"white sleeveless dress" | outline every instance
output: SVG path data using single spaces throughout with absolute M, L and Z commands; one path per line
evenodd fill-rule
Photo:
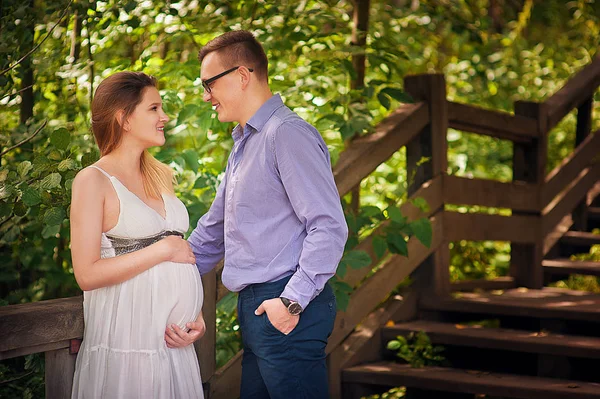
M 203 398 L 202 384 L 198 362 L 193 344 L 182 348 L 171 349 L 166 346 L 164 334 L 167 325 L 176 324 L 185 330 L 185 324 L 195 320 L 201 310 L 203 299 L 203 290 L 200 275 L 195 265 L 163 262 L 122 283 L 85 292 L 83 301 L 85 328 L 83 340 L 76 362 L 72 398 L 141 398 L 180 399 Z M 124 238 L 145 238 L 169 230 L 185 233 L 189 226 L 188 212 L 182 202 L 174 196 L 163 195 L 166 217 L 160 215 L 129 190 L 115 177 L 109 175 L 100 168 L 93 166 L 109 178 L 120 201 L 120 212 L 117 225 L 101 237 L 101 258 L 115 257 L 115 250 L 106 235 Z

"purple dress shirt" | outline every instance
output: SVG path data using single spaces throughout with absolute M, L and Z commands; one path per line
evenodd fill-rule
M 329 153 L 325 143 L 316 129 L 284 105 L 279 95 L 275 95 L 265 102 L 243 129 L 238 124 L 233 131 L 234 146 L 228 160 L 226 171 L 209 211 L 201 218 L 188 240 L 196 257 L 196 263 L 201 274 L 207 273 L 225 256 L 222 283 L 231 291 L 239 291 L 250 284 L 276 281 L 293 274 L 281 296 L 298 301 L 303 308 L 320 293 L 328 279 L 334 275 L 343 252 L 348 232 L 339 197 L 332 173 Z

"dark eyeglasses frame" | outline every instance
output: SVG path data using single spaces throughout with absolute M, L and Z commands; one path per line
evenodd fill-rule
M 220 78 L 240 68 L 242 66 L 235 66 L 221 73 L 203 81 L 201 81 L 201 83 L 204 89 L 207 93 L 211 93 L 212 89 L 209 85 Z M 246 68 L 250 71 L 248 72 L 253 72 L 253 68 Z

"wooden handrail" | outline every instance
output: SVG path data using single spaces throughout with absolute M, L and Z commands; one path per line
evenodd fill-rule
M 333 169 L 333 173 L 340 196 L 344 195 L 359 183 L 382 163 L 389 159 L 393 154 L 410 141 L 428 124 L 428 106 L 424 102 L 414 104 L 405 104 L 380 123 L 374 133 L 354 140 L 351 144 L 341 155 Z
M 478 213 L 462 213 L 445 211 L 443 216 L 444 218 L 444 235 L 448 241 L 458 241 L 462 240 L 479 241 L 487 240 L 498 241 L 509 241 L 515 243 L 534 243 L 539 229 L 539 217 L 532 215 L 531 216 L 521 215 L 503 216 Z
M 569 184 L 573 182 L 581 171 L 592 162 L 594 158 L 600 153 L 600 128 L 594 134 L 587 136 L 583 142 L 576 148 L 574 152 L 567 157 L 555 168 L 546 176 L 544 186 L 542 192 L 542 203 L 544 208 Z
M 537 123 L 535 119 L 486 109 L 470 105 L 448 101 L 448 109 L 449 127 L 459 130 L 469 132 L 510 140 L 514 142 L 521 142 L 528 143 L 540 135 Z
M 581 171 L 578 175 L 557 198 L 552 201 L 542 212 L 543 219 L 542 224 L 542 235 L 545 236 L 550 233 L 561 220 L 573 210 L 582 199 L 585 199 L 588 192 L 600 178 L 600 162 Z
M 472 179 L 449 175 L 445 175 L 443 178 L 444 203 L 460 205 L 476 205 L 499 208 L 506 208 L 530 212 L 539 212 L 540 208 L 538 197 L 538 186 L 522 182 L 503 182 L 492 180 L 472 178 Z
M 81 338 L 83 334 L 83 319 L 82 296 L 65 298 L 15 305 L 0 307 L 0 359 L 47 351 L 67 347 L 69 339 Z
M 572 109 L 576 108 L 593 95 L 595 91 L 600 85 L 600 53 L 586 66 L 566 83 L 558 92 L 553 95 L 545 102 L 548 107 L 548 118 L 547 127 L 548 131 L 558 124 Z

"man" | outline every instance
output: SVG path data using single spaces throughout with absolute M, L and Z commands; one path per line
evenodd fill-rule
M 212 104 L 221 122 L 238 122 L 233 131 L 234 146 L 229 157 L 225 175 L 210 209 L 201 219 L 189 238 L 200 273 L 207 273 L 224 256 L 225 260 L 222 281 L 229 290 L 239 292 L 238 313 L 243 342 L 241 398 L 328 398 L 325 346 L 333 328 L 336 310 L 333 292 L 326 281 L 335 274 L 347 237 L 347 228 L 331 169 L 329 154 L 325 143 L 317 130 L 284 105 L 279 95 L 272 95 L 268 83 L 268 62 L 263 48 L 249 31 L 227 32 L 211 41 L 199 52 L 204 99 Z

